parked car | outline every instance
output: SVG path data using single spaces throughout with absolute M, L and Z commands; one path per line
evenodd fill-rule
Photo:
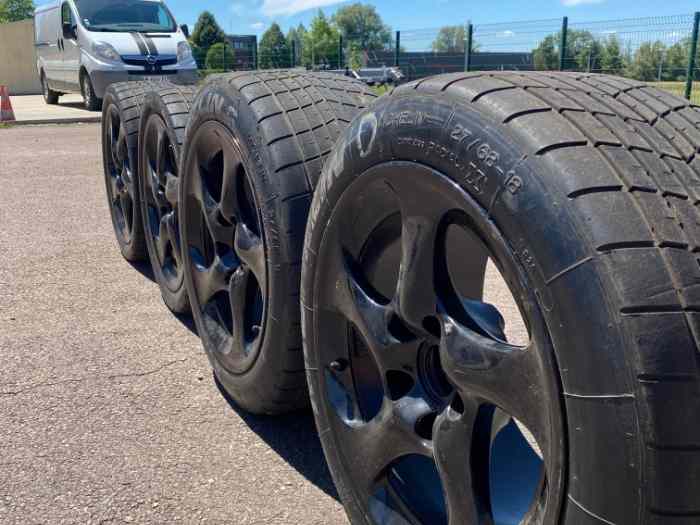
M 82 93 L 88 110 L 98 110 L 107 87 L 116 82 L 157 78 L 166 78 L 182 82 L 194 82 L 197 78 L 197 67 L 187 40 L 188 34 L 187 26 L 179 27 L 167 6 L 159 0 L 55 0 L 37 8 L 35 12 L 35 40 L 38 72 L 47 104 L 56 104 L 61 95 L 67 93 Z

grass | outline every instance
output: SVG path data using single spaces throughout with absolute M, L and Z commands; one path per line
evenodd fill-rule
M 674 82 L 671 81 L 667 82 L 651 82 L 648 84 L 672 93 L 678 96 L 684 97 L 685 93 L 685 82 Z M 696 82 L 692 93 L 691 100 L 692 103 L 700 105 L 700 82 Z

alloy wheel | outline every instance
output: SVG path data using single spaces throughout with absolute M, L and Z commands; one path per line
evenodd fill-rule
M 117 107 L 113 104 L 109 109 L 106 116 L 108 121 L 105 129 L 108 152 L 107 164 L 108 180 L 107 186 L 109 201 L 112 207 L 112 213 L 115 219 L 117 233 L 127 245 L 131 241 L 136 220 L 136 190 L 134 178 L 134 172 L 128 152 L 127 135 Z
M 258 355 L 263 338 L 265 325 L 267 273 L 262 225 L 253 191 L 237 141 L 226 128 L 214 121 L 202 125 L 194 135 L 190 147 L 193 152 L 185 169 L 181 219 L 183 223 L 181 229 L 185 261 L 191 286 L 190 298 L 192 309 L 197 311 L 202 321 L 203 335 L 217 360 L 230 373 L 243 373 L 251 367 Z
M 558 514 L 563 461 L 562 426 L 557 379 L 553 371 L 548 333 L 518 261 L 489 219 L 461 189 L 444 176 L 416 164 L 388 163 L 359 178 L 342 196 L 325 231 L 316 269 L 314 333 L 321 384 L 320 395 L 334 449 L 338 452 L 347 483 L 374 524 L 496 524 L 539 523 Z M 521 312 L 527 335 L 520 345 L 508 341 L 502 312 L 483 298 L 484 261 L 502 274 Z
M 159 115 L 151 115 L 145 127 L 143 138 L 144 143 L 143 174 L 143 197 L 146 205 L 145 224 L 145 233 L 151 237 L 156 261 L 161 270 L 167 287 L 175 291 L 179 288 L 182 278 L 182 265 L 177 210 L 179 175 L 177 156 L 174 147 L 168 134 L 165 122 Z

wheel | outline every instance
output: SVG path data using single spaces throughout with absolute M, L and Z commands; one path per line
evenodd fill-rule
M 46 104 L 50 105 L 54 105 L 58 104 L 60 93 L 54 91 L 49 87 L 48 82 L 43 71 L 40 78 L 42 86 L 42 93 Z
M 305 242 L 302 275 L 302 324 L 309 389 L 324 452 L 348 515 L 354 524 L 482 524 L 497 523 L 578 524 L 627 523 L 684 525 L 698 520 L 697 494 L 700 490 L 700 378 L 698 366 L 700 216 L 697 205 L 700 194 L 700 111 L 683 99 L 633 81 L 607 76 L 566 73 L 477 73 L 440 76 L 400 86 L 354 120 L 332 152 L 312 202 Z M 513 331 L 512 320 L 523 319 L 522 332 Z M 513 302 L 492 299 L 511 295 Z
M 92 83 L 89 74 L 85 73 L 80 77 L 81 91 L 83 97 L 85 109 L 89 111 L 100 111 L 102 108 L 102 100 L 97 97 L 94 91 Z
M 147 255 L 140 209 L 140 196 L 138 186 L 138 137 L 143 98 L 153 84 L 149 82 L 124 82 L 110 85 L 105 95 L 102 117 L 102 138 L 103 166 L 108 203 L 115 233 L 122 255 L 128 260 L 133 262 L 145 259 Z
M 273 71 L 257 74 L 247 72 L 223 75 L 201 88 L 194 102 L 183 155 L 180 185 L 180 228 L 186 286 L 196 326 L 217 378 L 236 403 L 254 413 L 276 414 L 308 405 L 301 347 L 299 301 L 300 261 L 304 230 L 312 191 L 331 146 L 356 113 L 375 97 L 360 84 L 339 76 L 291 71 Z
M 139 132 L 140 200 L 145 240 L 154 275 L 165 303 L 173 312 L 182 313 L 190 311 L 185 287 L 181 255 L 177 212 L 179 162 L 195 88 L 166 83 L 145 94 Z

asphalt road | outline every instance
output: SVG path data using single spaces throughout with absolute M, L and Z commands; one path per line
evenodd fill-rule
M 0 524 L 67 523 L 174 523 L 289 524 L 347 524 L 329 476 L 309 412 L 275 419 L 248 416 L 228 403 L 215 384 L 205 356 L 186 319 L 179 320 L 166 311 L 156 287 L 143 267 L 139 272 L 120 257 L 112 231 L 102 182 L 98 124 L 0 128 L 0 397 Z
M 188 319 L 178 319 L 167 311 L 145 267 L 133 268 L 118 253 L 104 194 L 98 124 L 0 128 L 0 409 L 0 524 L 66 523 L 227 523 L 239 525 L 348 524 L 326 467 L 310 412 L 277 418 L 254 417 L 237 410 L 216 387 L 208 363 Z M 521 343 L 526 334 L 516 308 L 497 273 L 490 269 L 486 296 L 506 317 L 509 339 Z

